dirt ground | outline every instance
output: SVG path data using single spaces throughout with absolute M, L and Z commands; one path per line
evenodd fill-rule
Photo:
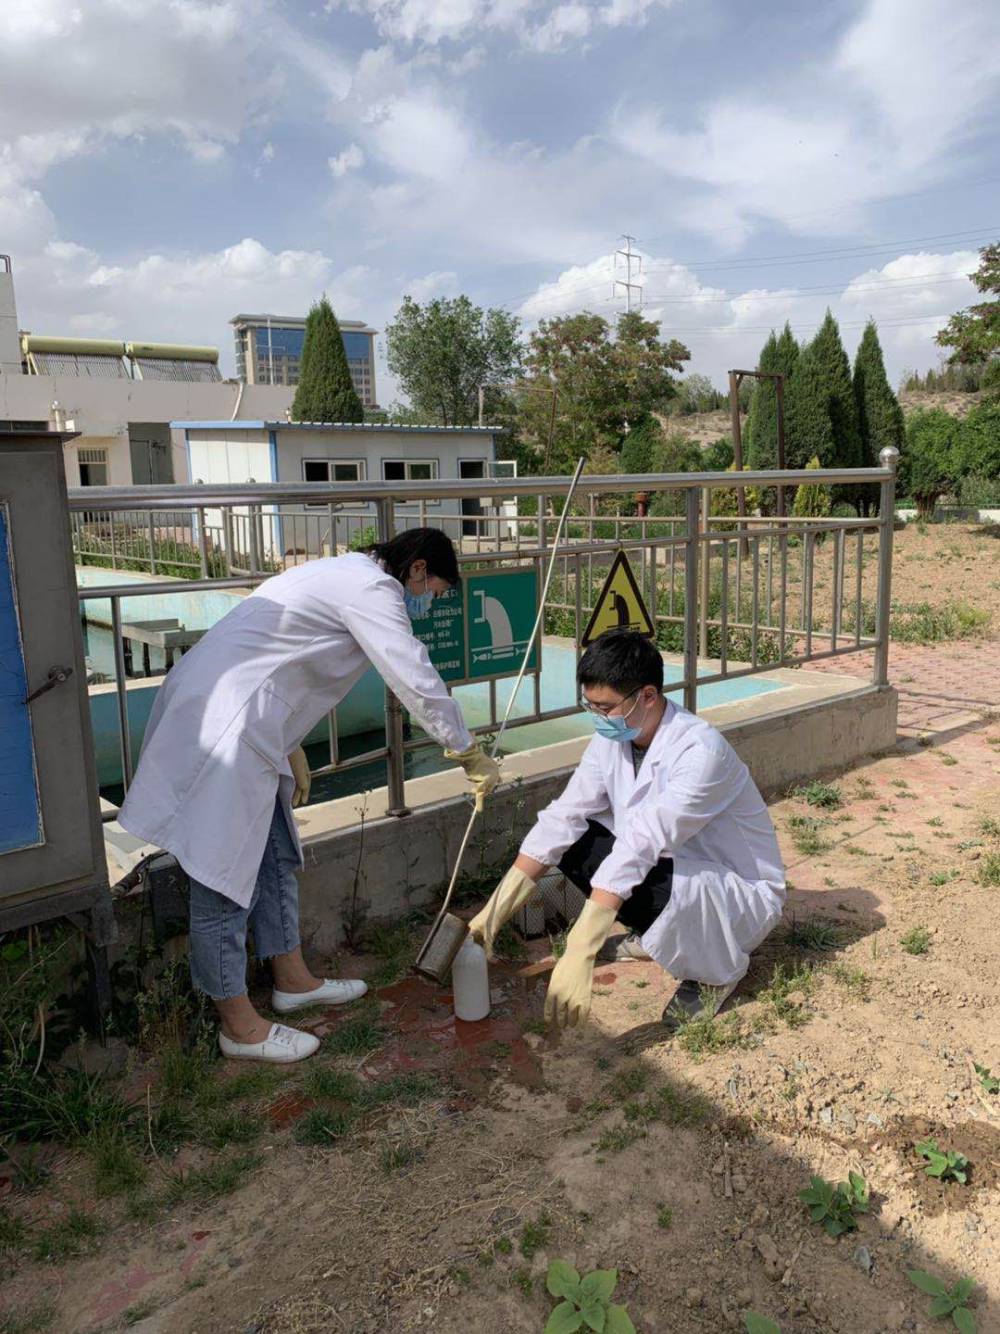
M 549 1259 L 619 1271 L 616 1295 L 643 1334 L 709 1334 L 742 1329 L 747 1310 L 770 1317 L 785 1334 L 942 1330 L 906 1270 L 976 1281 L 971 1304 L 979 1334 L 1000 1334 L 1000 1092 L 989 1092 L 973 1066 L 1000 1071 L 1000 665 L 990 634 L 967 643 L 894 647 L 890 667 L 900 693 L 900 739 L 893 751 L 772 805 L 791 885 L 784 923 L 761 948 L 733 1003 L 714 1022 L 669 1041 L 657 1022 L 674 984 L 654 963 L 599 967 L 590 1027 L 553 1041 L 540 1025 L 549 943 L 531 942 L 526 959 L 493 969 L 494 1013 L 480 1025 L 456 1024 L 447 993 L 407 975 L 378 991 L 379 1035 L 362 1050 L 329 1058 L 329 1066 L 372 1087 L 402 1076 L 426 1076 L 424 1096 L 376 1109 L 348 1132 L 317 1147 L 298 1143 L 297 1131 L 317 1107 L 335 1125 L 338 1104 L 306 1093 L 304 1066 L 281 1074 L 255 1105 L 267 1124 L 241 1185 L 205 1203 L 181 1202 L 147 1223 L 129 1218 L 119 1200 L 95 1200 L 87 1166 L 68 1150 L 55 1156 L 45 1189 L 27 1194 L 0 1176 L 0 1202 L 30 1223 L 63 1216 L 74 1202 L 97 1209 L 111 1229 L 59 1266 L 22 1256 L 9 1263 L 0 1303 L 0 1330 L 92 1334 L 130 1328 L 154 1334 L 362 1334 L 425 1329 L 451 1334 L 541 1333 L 553 1304 L 543 1281 Z M 995 609 L 1000 544 L 947 529 L 897 534 L 900 573 L 929 600 L 961 596 Z M 811 1221 L 799 1195 L 814 1173 L 839 1183 L 858 1171 L 870 1186 L 870 1211 L 836 1241 Z M 932 1181 L 914 1146 L 928 1137 L 968 1158 L 968 1183 Z M 348 976 L 376 968 L 380 960 L 346 954 L 324 963 Z M 197 1163 L 197 1149 L 156 1163 L 165 1178 Z M 54 1306 L 47 1324 L 14 1323 L 43 1297 Z M 351 1015 L 309 1021 L 332 1045 Z M 965 545 L 953 562 L 942 561 L 950 541 Z

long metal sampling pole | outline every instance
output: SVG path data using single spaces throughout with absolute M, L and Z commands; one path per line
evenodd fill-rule
M 537 615 L 505 713 L 490 752 L 495 759 L 520 686 L 522 682 L 544 617 L 545 605 L 566 521 L 575 489 L 586 460 L 582 456 L 578 461 L 563 507 L 552 548 Z M 456 859 L 452 875 L 443 903 L 428 935 L 428 940 L 433 938 L 448 909 L 470 837 L 479 812 L 474 804 Z M 544 524 L 544 515 L 539 512 L 539 525 Z

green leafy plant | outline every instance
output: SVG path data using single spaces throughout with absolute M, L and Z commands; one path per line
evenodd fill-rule
M 775 1322 L 752 1311 L 744 1313 L 744 1323 L 747 1334 L 781 1334 L 780 1328 Z
M 902 937 L 900 942 L 904 951 L 912 955 L 918 956 L 927 952 L 931 939 L 931 932 L 925 926 L 915 926 Z
M 792 793 L 794 797 L 805 800 L 809 805 L 825 809 L 839 809 L 843 803 L 842 791 L 837 785 L 827 784 L 814 780 L 807 785 L 796 787 Z
M 992 1076 L 990 1068 L 974 1064 L 974 1069 L 980 1084 L 985 1092 L 992 1094 L 1000 1093 L 1000 1078 Z
M 869 1189 L 863 1177 L 856 1172 L 849 1172 L 848 1180 L 835 1185 L 818 1175 L 812 1175 L 810 1187 L 800 1192 L 800 1198 L 809 1209 L 812 1221 L 822 1223 L 827 1234 L 834 1237 L 857 1228 L 856 1214 L 869 1212 Z
M 926 1160 L 925 1173 L 944 1182 L 951 1179 L 961 1184 L 967 1184 L 969 1161 L 963 1154 L 949 1150 L 941 1150 L 935 1139 L 927 1139 L 915 1145 L 916 1153 Z
M 907 1270 L 907 1277 L 921 1291 L 935 1298 L 929 1311 L 932 1316 L 938 1318 L 951 1317 L 952 1322 L 960 1334 L 976 1334 L 976 1326 L 972 1312 L 968 1309 L 967 1302 L 975 1286 L 974 1281 L 964 1276 L 950 1288 L 937 1276 L 921 1270 Z
M 546 1283 L 549 1293 L 560 1300 L 549 1316 L 544 1334 L 573 1334 L 577 1331 L 590 1329 L 597 1334 L 636 1334 L 635 1327 L 624 1306 L 610 1302 L 619 1276 L 616 1269 L 594 1270 L 581 1277 L 577 1270 L 563 1260 L 553 1260 L 549 1266 Z

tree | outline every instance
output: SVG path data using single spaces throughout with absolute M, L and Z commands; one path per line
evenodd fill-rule
M 974 477 L 996 481 L 1000 476 L 1000 403 L 986 402 L 980 404 L 956 424 L 953 440 L 954 465 L 956 477 Z
M 754 380 L 746 429 L 746 459 L 752 469 L 772 469 L 777 467 L 777 393 L 773 379 Z M 785 400 L 787 406 L 789 385 L 800 355 L 800 349 L 787 321 L 779 338 L 772 331 L 761 353 L 757 366 L 758 370 L 784 374 L 785 379 Z
M 864 463 L 849 361 L 843 346 L 836 321 L 828 310 L 817 334 L 802 352 L 792 378 L 787 399 L 787 453 L 789 466 L 801 468 L 813 457 L 817 457 L 822 467 L 857 468 Z M 860 513 L 865 504 L 865 488 L 860 486 L 837 487 L 836 499 L 850 501 Z
M 734 462 L 734 448 L 731 440 L 727 438 L 720 438 L 710 444 L 702 451 L 701 470 L 706 471 L 728 471 Z
M 564 472 L 570 470 L 576 458 L 599 446 L 618 450 L 626 426 L 642 422 L 651 412 L 662 410 L 677 392 L 673 375 L 691 355 L 678 341 L 661 342 L 658 323 L 634 313 L 620 315 L 613 340 L 608 322 L 598 315 L 588 312 L 541 321 L 532 336 L 525 361 L 527 373 L 516 391 L 519 430 L 549 471 Z
M 938 500 L 952 489 L 956 475 L 955 443 L 959 425 L 958 420 L 941 409 L 923 409 L 912 413 L 906 420 L 905 442 L 900 462 L 898 493 L 915 500 L 919 517 L 932 517 Z
M 501 309 L 482 310 L 463 295 L 453 299 L 437 298 L 422 306 L 407 295 L 386 331 L 388 366 L 423 419 L 447 425 L 471 425 L 478 421 L 479 387 L 497 388 L 511 381 L 521 365 L 520 319 Z
M 327 299 L 324 295 L 310 310 L 306 323 L 299 381 L 291 409 L 292 419 L 296 421 L 329 422 L 362 422 L 364 417 L 363 406 L 351 379 L 339 324 Z
M 819 484 L 803 484 L 797 488 L 792 512 L 796 517 L 823 518 L 831 513 L 832 504 L 830 487 Z M 822 466 L 818 457 L 814 456 L 805 465 L 808 470 L 818 470 Z
M 713 411 L 727 406 L 726 396 L 716 390 L 708 376 L 697 373 L 689 373 L 679 385 L 676 404 L 679 415 L 685 415 Z
M 936 339 L 940 346 L 953 348 L 949 361 L 953 363 L 991 362 L 1000 357 L 1000 242 L 983 247 L 980 251 L 980 265 L 976 272 L 968 276 L 980 292 L 993 294 L 993 299 L 973 305 L 951 317 L 944 329 L 939 332 Z
M 902 410 L 886 376 L 883 357 L 874 320 L 869 319 L 856 353 L 853 375 L 853 384 L 862 454 L 862 467 L 878 467 L 880 451 L 887 447 L 894 447 L 902 452 L 905 432 Z M 866 512 L 874 512 L 877 505 L 878 487 L 874 485 L 859 488 L 861 503 Z
M 663 441 L 663 431 L 655 417 L 648 415 L 629 429 L 622 444 L 619 465 L 622 474 L 644 474 L 654 471 L 654 464 L 660 447 Z

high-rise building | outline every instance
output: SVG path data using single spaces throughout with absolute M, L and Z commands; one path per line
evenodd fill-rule
M 237 378 L 248 384 L 298 385 L 306 318 L 261 314 L 240 314 L 229 320 L 234 328 Z M 339 320 L 351 378 L 364 407 L 376 407 L 374 341 L 377 332 L 362 321 Z

